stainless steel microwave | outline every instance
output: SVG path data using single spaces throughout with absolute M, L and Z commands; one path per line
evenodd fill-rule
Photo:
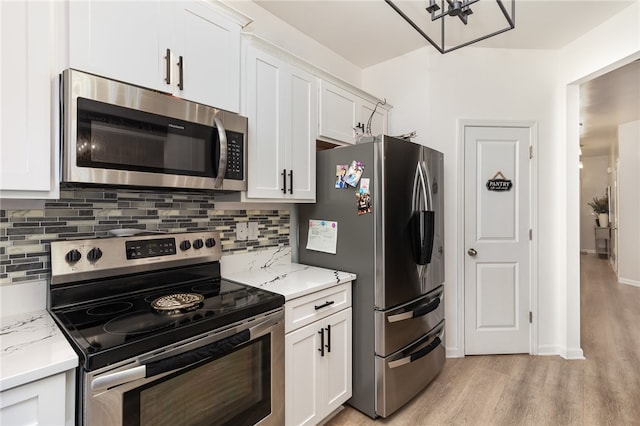
M 166 94 L 75 70 L 69 69 L 62 73 L 62 181 L 85 184 L 232 191 L 247 190 L 246 178 L 247 118 L 237 114 L 196 103 Z

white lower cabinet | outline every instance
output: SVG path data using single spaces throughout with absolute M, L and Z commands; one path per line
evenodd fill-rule
M 0 424 L 16 426 L 21 425 L 62 425 L 69 424 L 66 420 L 66 377 L 64 372 L 39 380 L 0 392 Z
M 350 306 L 350 283 L 348 283 L 348 306 L 330 298 L 340 294 L 335 292 L 319 292 L 320 297 L 310 301 L 319 318 L 307 325 L 288 332 L 285 336 L 285 377 L 286 425 L 316 425 L 349 399 L 352 394 L 352 310 Z M 297 298 L 286 304 L 297 304 Z M 336 305 L 343 305 L 335 312 Z M 326 309 L 326 315 L 322 313 L 322 309 Z M 285 306 L 286 313 L 291 311 Z M 308 305 L 308 300 L 303 302 Z

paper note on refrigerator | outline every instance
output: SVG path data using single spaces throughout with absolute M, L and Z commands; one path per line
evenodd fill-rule
M 318 220 L 310 219 L 309 222 L 308 236 L 306 249 L 311 250 L 334 254 L 336 254 L 337 238 L 337 233 L 338 223 L 334 221 Z

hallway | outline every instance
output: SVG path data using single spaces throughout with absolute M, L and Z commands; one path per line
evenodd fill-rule
M 398 412 L 387 419 L 373 420 L 348 406 L 326 424 L 330 426 L 355 425 L 595 425 L 640 425 L 640 288 L 618 284 L 607 260 L 591 255 L 581 255 L 581 342 L 586 360 L 567 361 L 559 357 L 535 357 L 527 355 L 471 356 L 459 359 L 447 359 L 444 369 L 424 391 Z

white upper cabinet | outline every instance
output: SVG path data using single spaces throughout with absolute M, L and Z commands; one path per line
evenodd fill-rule
M 58 29 L 56 25 L 59 4 L 55 2 L 14 2 L 0 1 L 0 55 L 0 197 L 5 198 L 32 198 L 37 199 L 58 198 L 57 170 L 57 80 Z
M 219 13 L 211 4 L 203 1 L 184 1 L 180 2 L 150 1 L 103 2 L 99 1 L 71 1 L 69 5 L 69 59 L 71 67 L 129 83 L 162 91 L 187 99 L 234 112 L 239 112 L 240 36 L 240 24 Z
M 249 119 L 248 152 L 248 188 L 246 196 L 249 199 L 263 199 L 295 202 L 313 201 L 315 197 L 315 142 L 317 134 L 317 78 L 311 74 L 270 53 L 248 44 L 246 50 L 244 85 L 245 102 L 243 112 Z
M 367 129 L 367 123 L 375 107 L 376 103 L 368 100 L 351 90 L 322 79 L 320 86 L 320 103 L 319 136 L 325 138 L 353 144 L 356 140 L 356 129 L 360 128 L 360 133 L 365 133 Z M 378 106 L 371 122 L 371 135 L 387 134 L 388 109 Z

